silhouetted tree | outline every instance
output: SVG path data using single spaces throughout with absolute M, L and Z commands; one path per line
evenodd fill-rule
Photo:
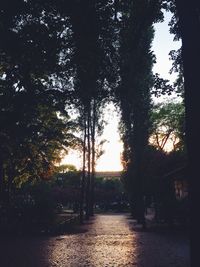
M 29 178 L 33 179 L 44 178 L 50 174 L 54 164 L 60 157 L 60 151 L 67 148 L 73 139 L 73 135 L 68 132 L 72 126 L 68 114 L 65 109 L 67 104 L 62 88 L 55 86 L 55 78 L 60 72 L 59 62 L 61 61 L 61 50 L 63 39 L 60 35 L 63 25 L 57 12 L 49 5 L 40 5 L 36 2 L 24 1 L 19 1 L 18 5 L 10 8 L 9 1 L 1 4 L 1 14 L 0 31 L 2 39 L 0 45 L 1 63 L 1 77 L 0 81 L 1 99 L 1 129 L 0 133 L 1 143 L 0 149 L 1 165 L 1 190 L 3 187 L 2 183 L 7 182 L 7 192 L 14 181 L 19 184 Z
M 103 1 L 87 1 L 83 3 L 76 3 L 70 16 L 71 20 L 74 42 L 74 60 L 76 72 L 75 81 L 76 94 L 78 102 L 83 128 L 83 132 L 86 137 L 83 137 L 84 143 L 83 150 L 83 154 L 86 155 L 84 162 L 87 166 L 86 193 L 86 218 L 93 214 L 93 206 L 94 184 L 96 149 L 95 141 L 97 132 L 98 132 L 101 113 L 100 109 L 107 95 L 108 88 L 110 81 L 113 82 L 113 70 L 111 69 L 113 48 L 111 30 L 112 32 L 112 18 L 113 10 L 111 2 L 108 4 Z
M 200 55 L 199 51 L 200 43 L 200 25 L 199 18 L 200 6 L 199 2 L 194 0 L 190 2 L 176 0 L 171 3 L 175 5 L 175 9 L 178 19 L 178 25 L 182 42 L 183 71 L 184 80 L 185 96 L 186 122 L 186 142 L 187 146 L 189 163 L 188 170 L 189 181 L 190 213 L 190 217 L 191 229 L 197 229 L 199 224 L 199 220 L 196 215 L 196 204 L 199 203 L 199 180 L 197 175 L 199 162 L 196 156 L 199 152 L 199 142 L 195 142 L 198 140 L 199 125 L 194 118 L 200 112 L 199 107 L 198 95 L 199 73 L 199 63 Z M 197 262 L 199 262 L 198 249 L 196 245 L 198 242 L 197 236 L 194 232 L 191 235 L 191 266 L 196 266 Z
M 150 90 L 154 82 L 152 71 L 152 66 L 154 61 L 154 57 L 151 51 L 151 44 L 153 37 L 153 32 L 152 23 L 162 18 L 162 13 L 160 13 L 160 3 L 156 1 L 151 1 L 147 3 L 146 1 L 121 1 L 121 8 L 120 12 L 121 16 L 119 20 L 121 25 L 120 30 L 120 46 L 119 50 L 120 64 L 120 79 L 119 86 L 116 92 L 121 108 L 121 125 L 122 139 L 124 143 L 124 150 L 123 159 L 125 171 L 124 177 L 125 183 L 128 183 L 129 193 L 133 207 L 132 211 L 140 223 L 141 222 L 145 226 L 144 214 L 142 168 L 142 162 L 144 150 L 148 143 L 149 129 L 149 112 L 151 104 L 150 94 Z

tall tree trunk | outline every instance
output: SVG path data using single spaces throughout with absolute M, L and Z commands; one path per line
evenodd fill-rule
M 144 117 L 140 117 L 140 113 L 144 112 L 145 111 L 139 109 L 143 108 L 141 104 L 141 107 L 137 106 L 132 108 L 136 109 L 134 110 L 135 120 L 134 122 L 135 124 L 133 131 L 133 138 L 132 149 L 133 153 L 132 157 L 133 165 L 135 176 L 135 183 L 134 181 L 135 188 L 134 192 L 135 190 L 136 211 L 137 219 L 138 223 L 142 224 L 143 228 L 147 227 L 146 226 L 145 217 L 144 194 L 144 180 L 143 182 L 144 173 L 143 175 L 144 170 L 142 165 L 143 161 L 144 154 L 144 150 L 147 143 L 147 137 L 146 130 L 143 125 L 143 123 L 147 120 L 146 116 Z
M 86 126 L 86 119 L 84 115 L 84 128 L 83 145 L 83 161 L 82 170 L 81 187 L 80 204 L 80 223 L 83 223 L 84 215 L 84 211 L 85 195 L 85 183 L 86 173 L 85 169 L 86 163 L 86 129 L 87 131 Z
M 200 21 L 199 17 L 200 11 L 200 5 L 199 1 L 192 1 L 175 0 L 178 14 L 182 39 L 183 63 L 184 70 L 185 92 L 186 123 L 186 140 L 189 163 L 187 177 L 188 175 L 189 189 L 190 220 L 190 229 L 193 229 L 190 234 L 191 240 L 191 267 L 200 266 L 199 251 L 198 242 L 199 244 L 198 236 L 194 230 L 199 229 L 200 221 L 199 217 L 197 213 L 200 200 L 200 189 L 199 168 L 199 158 L 200 144 L 199 139 L 200 125 L 198 119 L 200 113 L 199 94 L 199 84 L 200 70 L 199 66 L 200 60 Z
M 90 210 L 90 215 L 93 216 L 94 214 L 94 192 L 95 174 L 95 140 L 96 122 L 96 102 L 94 99 L 93 104 L 92 122 L 91 127 L 91 143 L 92 147 L 91 150 L 92 154 L 91 161 L 91 193 Z
M 134 182 L 135 190 L 135 205 L 137 222 L 140 224 L 142 224 L 144 230 L 146 228 L 145 213 L 144 200 L 143 185 L 143 181 L 141 163 L 141 156 L 139 151 L 137 152 L 135 152 L 135 157 L 137 157 L 134 162 L 135 164 L 135 184 Z
M 10 170 L 8 170 L 7 175 L 8 178 L 7 185 L 6 200 L 8 208 L 10 207 L 11 194 L 12 186 L 12 177 L 13 179 L 12 171 Z
M 91 136 L 90 132 L 91 120 L 91 109 L 90 102 L 88 106 L 87 123 L 87 175 L 86 192 L 86 219 L 89 219 L 90 211 L 91 189 Z
M 0 158 L 0 203 L 3 202 L 4 198 L 4 174 L 3 165 L 3 161 L 1 157 Z

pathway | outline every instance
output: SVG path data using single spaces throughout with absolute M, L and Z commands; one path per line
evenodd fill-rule
M 128 215 L 120 214 L 118 215 L 96 215 L 95 218 L 75 232 L 70 234 L 53 237 L 23 237 L 1 238 L 0 243 L 0 266 L 5 267 L 132 267 L 189 267 L 189 245 L 186 235 L 175 233 L 171 234 L 164 232 L 154 232 L 150 231 L 144 232 L 137 230 L 133 230 L 134 224 Z

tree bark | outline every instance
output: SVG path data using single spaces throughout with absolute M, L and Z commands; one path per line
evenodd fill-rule
M 1 157 L 0 158 L 0 203 L 2 203 L 4 198 L 3 196 L 4 192 L 4 174 L 3 165 L 3 161 Z
M 87 123 L 87 175 L 86 192 L 86 219 L 89 219 L 90 213 L 90 209 L 91 191 L 91 136 L 90 132 L 91 120 L 91 104 L 90 102 L 88 106 Z
M 199 217 L 197 213 L 200 200 L 200 190 L 199 167 L 200 162 L 198 157 L 200 149 L 199 135 L 200 129 L 199 117 L 200 112 L 199 93 L 199 84 L 200 70 L 199 66 L 200 60 L 200 3 L 197 1 L 190 1 L 176 0 L 176 6 L 179 19 L 182 41 L 183 61 L 184 73 L 185 97 L 186 119 L 186 142 L 188 154 L 188 160 L 189 158 L 187 177 L 188 175 L 189 191 L 190 219 L 190 231 L 191 253 L 191 265 L 192 267 L 200 265 L 199 252 L 199 248 L 197 245 L 199 241 L 198 236 L 196 232 L 198 230 L 200 223 Z M 195 231 L 191 231 L 193 228 Z
M 86 160 L 86 121 L 84 116 L 84 128 L 83 145 L 83 160 L 82 171 L 81 188 L 80 205 L 80 222 L 82 225 L 84 218 L 84 210 L 85 194 L 85 182 L 86 174 L 85 170 Z
M 95 174 L 95 139 L 96 121 L 96 104 L 94 99 L 93 104 L 92 122 L 91 127 L 91 143 L 92 147 L 91 150 L 92 154 L 91 159 L 92 163 L 91 161 L 91 193 L 90 210 L 90 215 L 93 216 L 94 214 L 94 192 Z

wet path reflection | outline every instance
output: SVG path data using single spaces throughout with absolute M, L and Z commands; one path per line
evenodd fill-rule
M 98 215 L 87 224 L 79 228 L 80 232 L 55 237 L 43 238 L 39 237 L 31 238 L 9 238 L 0 241 L 0 266 L 5 267 L 87 267 L 129 267 L 133 266 L 138 267 L 189 267 L 189 248 L 188 241 L 182 237 L 178 237 L 149 232 L 133 231 L 133 221 L 128 219 L 128 215 Z
M 49 256 L 54 262 L 54 266 L 63 266 L 78 267 L 89 266 L 93 267 L 114 266 L 133 266 L 134 260 L 136 242 L 133 241 L 137 238 L 131 230 L 125 216 L 123 215 L 98 215 L 89 226 L 88 224 L 89 231 L 85 233 L 80 234 L 71 236 L 63 236 L 62 241 L 52 252 Z

